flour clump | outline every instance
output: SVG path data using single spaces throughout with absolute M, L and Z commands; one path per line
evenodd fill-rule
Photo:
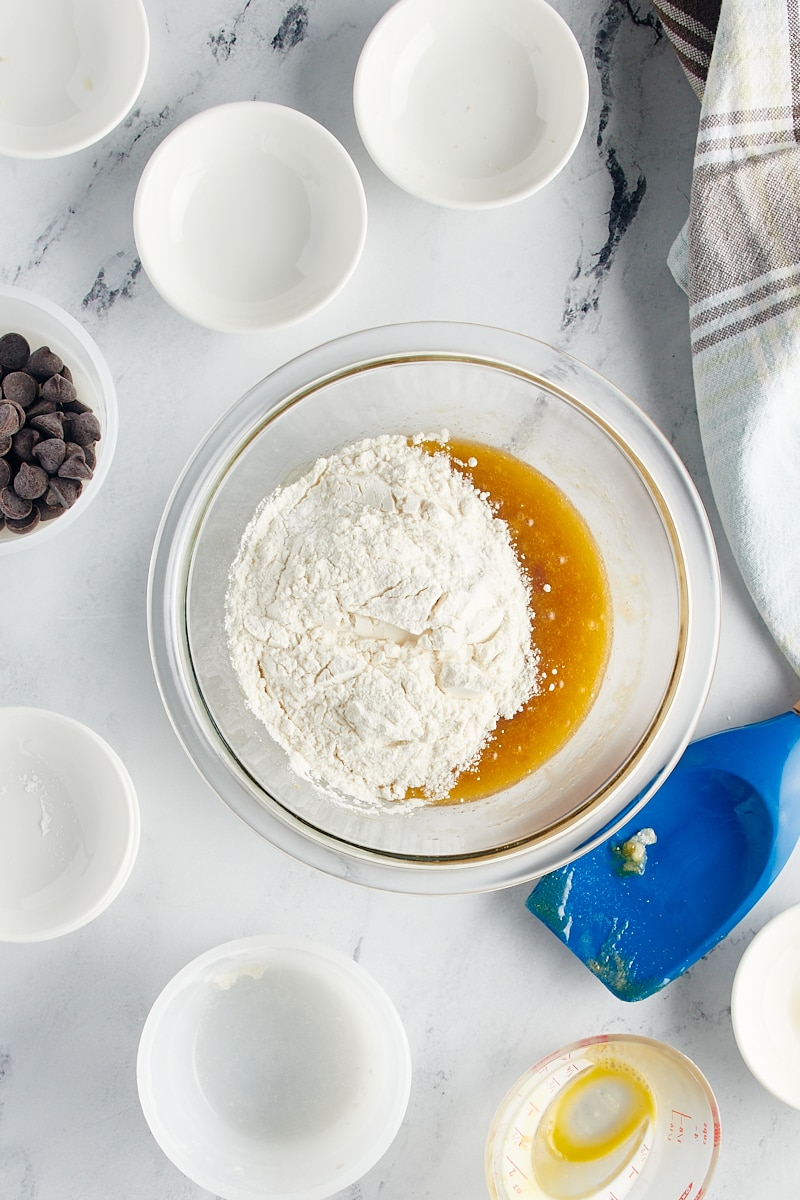
M 231 570 L 226 603 L 226 626 L 232 662 L 248 705 L 288 754 L 295 771 L 346 796 L 365 803 L 404 800 L 412 790 L 431 800 L 445 797 L 460 773 L 475 762 L 500 717 L 510 717 L 538 690 L 538 658 L 533 645 L 529 591 L 505 524 L 495 516 L 488 499 L 455 469 L 445 452 L 434 453 L 400 435 L 384 435 L 357 443 L 318 461 L 306 475 L 268 496 L 250 520 Z

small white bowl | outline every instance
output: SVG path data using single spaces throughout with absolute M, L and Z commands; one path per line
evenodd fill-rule
M 96 445 L 97 460 L 91 478 L 83 483 L 83 490 L 73 505 L 56 518 L 40 522 L 31 532 L 15 533 L 0 528 L 0 555 L 39 546 L 67 528 L 86 511 L 89 504 L 97 495 L 109 471 L 116 445 L 118 429 L 118 405 L 115 386 L 108 365 L 93 339 L 71 315 L 48 299 L 33 292 L 12 286 L 0 285 L 0 337 L 9 332 L 18 332 L 27 339 L 32 350 L 48 345 L 70 369 L 77 392 L 77 398 L 90 408 L 100 423 L 101 436 Z
M 3 35 L 0 62 L 0 153 L 20 158 L 41 159 L 65 155 L 92 145 L 118 125 L 134 105 L 143 84 L 149 60 L 149 32 L 143 0 L 0 0 L 0 27 Z
M 124 765 L 108 744 L 89 728 L 63 715 L 35 708 L 0 708 L 0 941 L 25 943 L 48 940 L 81 928 L 102 913 L 120 893 L 133 868 L 139 844 L 140 821 L 135 789 Z
M 225 1200 L 322 1200 L 355 1182 L 378 1161 L 392 1142 L 404 1118 L 410 1092 L 411 1066 L 407 1037 L 395 1008 L 383 989 L 352 959 L 318 944 L 288 937 L 254 936 L 225 944 L 205 953 L 182 969 L 161 992 L 145 1022 L 138 1051 L 137 1078 L 142 1109 L 155 1139 L 172 1162 L 191 1180 Z
M 509 204 L 531 195 L 554 178 L 572 155 L 584 127 L 588 105 L 588 81 L 585 63 L 575 37 L 562 18 L 543 0 L 400 0 L 377 24 L 362 50 L 354 80 L 354 109 L 361 137 L 374 162 L 390 179 L 415 196 L 446 207 L 479 209 Z
M 366 200 L 359 174 L 345 149 L 327 129 L 298 110 L 267 102 L 243 101 L 210 108 L 180 125 L 157 148 L 141 175 L 134 206 L 134 234 L 140 258 L 154 287 L 173 308 L 189 319 L 212 330 L 231 333 L 257 332 L 296 322 L 326 305 L 348 281 L 360 258 L 366 234 Z
M 741 958 L 733 983 L 731 1009 L 734 1036 L 743 1059 L 753 1075 L 767 1090 L 790 1107 L 800 1110 L 800 905 L 796 905 L 773 918 L 755 937 Z

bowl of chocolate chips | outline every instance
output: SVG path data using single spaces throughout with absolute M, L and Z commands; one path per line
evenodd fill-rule
M 113 454 L 117 432 L 117 400 L 111 373 L 95 342 L 76 320 L 47 298 L 14 286 L 0 286 L 0 554 L 39 544 L 76 519 L 96 495 L 108 471 Z

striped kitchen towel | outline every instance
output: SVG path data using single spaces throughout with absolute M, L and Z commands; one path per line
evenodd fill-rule
M 688 223 L 672 247 L 669 262 L 676 279 L 688 294 L 695 392 L 703 446 L 711 485 L 725 530 L 748 588 L 773 637 L 800 674 L 800 0 L 652 0 L 701 105 Z

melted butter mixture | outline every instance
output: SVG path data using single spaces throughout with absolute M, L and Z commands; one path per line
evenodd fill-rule
M 564 1200 L 590 1194 L 609 1184 L 638 1151 L 656 1119 L 656 1101 L 644 1077 L 627 1063 L 610 1060 L 587 1068 L 565 1085 L 546 1109 L 534 1139 L 533 1163 L 536 1179 L 548 1195 Z
M 518 782 L 558 751 L 585 717 L 597 693 L 609 652 L 612 625 L 610 596 L 601 555 L 584 520 L 561 490 L 526 462 L 496 448 L 454 439 L 444 445 L 456 469 L 465 474 L 479 491 L 487 493 L 497 515 L 506 522 L 522 566 L 530 583 L 533 612 L 533 640 L 539 651 L 542 674 L 541 690 L 512 719 L 501 720 L 476 765 L 462 775 L 444 803 L 457 803 L 488 796 Z M 442 445 L 429 443 L 430 451 L 441 451 Z

